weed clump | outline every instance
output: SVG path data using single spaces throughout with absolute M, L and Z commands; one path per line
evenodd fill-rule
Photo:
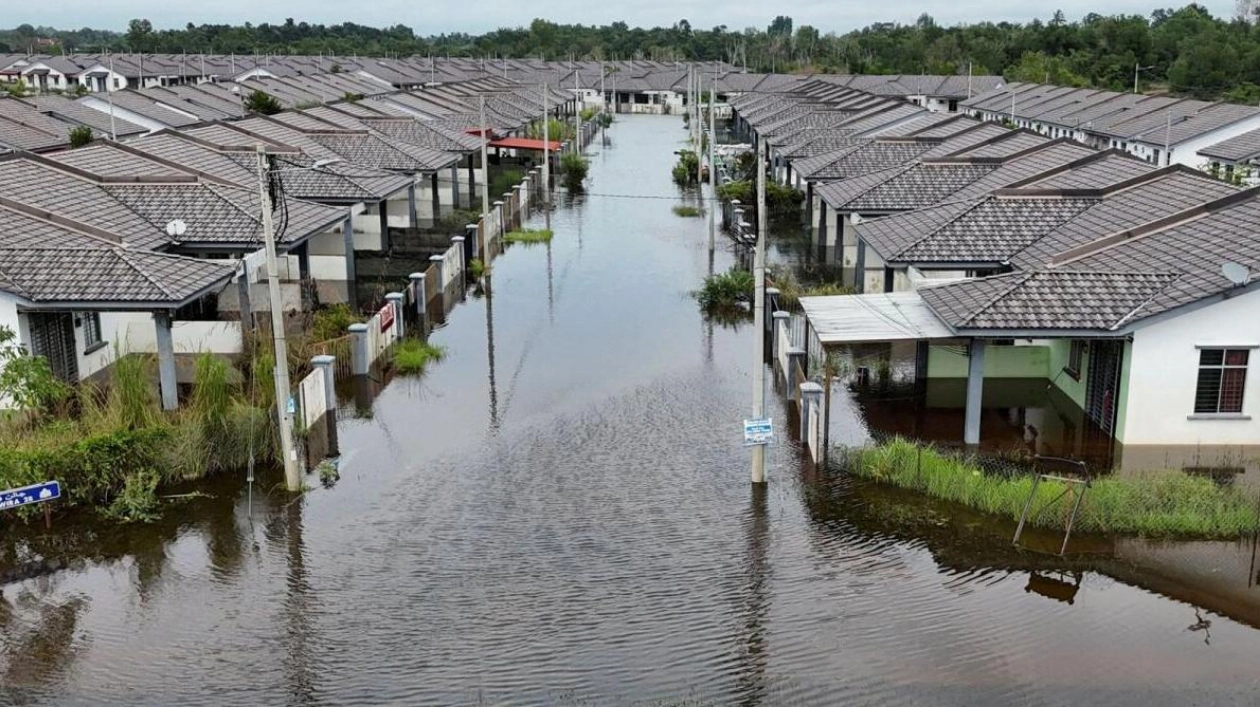
M 514 243 L 543 243 L 550 242 L 554 235 L 554 231 L 547 229 L 521 229 L 508 232 L 503 237 L 505 242 Z
M 731 269 L 730 271 L 706 277 L 701 287 L 695 294 L 703 310 L 710 311 L 739 307 L 752 303 L 755 293 L 755 279 L 753 274 L 745 270 Z
M 446 350 L 442 347 L 417 339 L 405 339 L 395 344 L 392 351 L 392 361 L 394 369 L 399 373 L 416 375 L 424 373 L 430 363 L 441 361 L 446 355 Z
M 691 218 L 703 216 L 705 214 L 705 210 L 699 207 L 688 205 L 675 205 L 672 209 L 673 213 L 678 216 Z

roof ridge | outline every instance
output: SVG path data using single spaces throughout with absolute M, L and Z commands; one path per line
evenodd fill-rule
M 927 232 L 913 242 L 900 249 L 894 254 L 885 260 L 896 260 L 896 256 L 901 255 L 914 248 L 940 232 L 946 227 L 977 208 L 983 203 L 990 199 L 990 195 L 986 195 L 976 199 L 970 205 L 953 215 L 931 230 Z M 939 208 L 945 205 L 934 205 L 928 208 Z
M 223 194 L 215 187 L 225 186 L 226 185 L 204 184 L 217 198 L 226 203 L 232 208 L 254 222 L 258 228 L 263 227 L 262 203 L 260 199 L 258 205 L 260 209 L 257 215 L 239 205 L 234 201 Z M 271 204 L 273 213 L 277 205 L 273 202 Z M 247 190 L 251 195 L 251 199 L 254 193 L 253 190 Z M 245 187 L 236 187 L 231 187 L 245 190 Z M 255 230 L 255 240 L 257 240 L 257 233 Z M 285 198 L 281 193 L 280 198 Z
M 1184 273 L 1171 273 L 1171 277 L 1158 288 L 1123 317 L 1109 328 L 1113 331 L 1119 328 L 1135 317 L 1137 313 L 1157 297 L 1165 292 L 1174 284 L 1183 277 Z
M 971 314 L 960 322 L 960 327 L 971 323 L 985 311 L 1001 299 L 1031 279 L 1035 271 L 1008 273 L 991 277 L 997 278 L 1012 277 L 1012 283 L 1000 291 L 981 306 L 974 308 Z M 972 282 L 981 281 L 989 278 L 982 278 Z
M 131 256 L 137 254 L 132 252 L 117 248 L 109 249 L 139 275 L 170 299 L 174 299 L 173 292 L 148 274 L 143 268 L 132 260 Z M 156 253 L 150 253 L 153 255 L 161 255 Z

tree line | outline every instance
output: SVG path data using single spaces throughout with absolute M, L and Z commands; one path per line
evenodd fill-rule
M 668 27 L 640 28 L 617 22 L 601 26 L 560 24 L 537 18 L 528 27 L 502 28 L 479 35 L 461 33 L 422 35 L 404 24 L 381 29 L 350 23 L 327 25 L 286 20 L 283 24 L 189 25 L 182 29 L 155 29 L 147 19 L 131 20 L 125 33 L 86 29 L 69 31 L 26 25 L 0 32 L 0 50 L 24 51 L 38 37 L 56 38 L 59 51 L 126 51 L 180 53 L 395 55 L 577 59 L 723 60 L 751 71 L 902 74 L 1000 74 L 1009 79 L 1131 91 L 1136 73 L 1142 90 L 1166 90 L 1178 95 L 1260 103 L 1260 29 L 1243 19 L 1214 17 L 1201 5 L 1191 4 L 1179 9 L 1156 9 L 1148 16 L 1090 14 L 1071 22 L 1060 12 L 1028 23 L 982 22 L 943 27 L 925 13 L 912 24 L 878 23 L 841 34 L 794 23 L 790 16 L 777 16 L 767 27 L 694 29 L 685 18 Z

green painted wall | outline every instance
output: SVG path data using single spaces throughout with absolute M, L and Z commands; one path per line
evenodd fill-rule
M 1084 408 L 1089 368 L 1089 354 L 1087 349 L 1082 359 L 1079 380 L 1068 374 L 1065 369 L 1069 362 L 1071 347 L 1071 340 L 1065 339 L 1056 339 L 1052 340 L 1043 340 L 1038 343 L 1045 346 L 1049 349 L 1049 360 L 1048 371 L 1052 384 L 1062 392 L 1079 407 Z
M 1050 370 L 1050 352 L 1047 346 L 990 346 L 986 349 L 984 372 L 985 379 L 1010 378 L 1035 378 L 1046 379 Z M 959 349 L 930 347 L 927 370 L 929 378 L 963 378 L 967 377 L 968 357 Z

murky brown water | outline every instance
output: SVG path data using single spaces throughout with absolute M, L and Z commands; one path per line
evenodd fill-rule
M 671 196 L 667 165 L 683 134 L 676 118 L 624 117 L 612 131 L 616 143 L 593 154 L 589 198 L 556 214 L 552 246 L 514 247 L 493 265 L 490 296 L 470 297 L 434 336 L 451 355 L 421 380 L 395 379 L 376 401 L 371 418 L 342 420 L 342 480 L 289 504 L 259 488 L 251 510 L 240 478 L 213 483 L 214 496 L 174 508 L 154 527 L 114 528 L 82 522 L 8 539 L 1 552 L 0 703 L 57 705 L 642 704 L 694 701 L 703 704 L 1256 704 L 1260 699 L 1260 635 L 1249 543 L 1176 546 L 1082 538 L 1089 554 L 1062 560 L 1008 548 L 1009 528 L 908 496 L 802 470 L 791 443 L 772 447 L 770 486 L 753 492 L 738 432 L 749 399 L 751 331 L 705 324 L 687 294 L 710 268 L 704 221 L 673 217 L 668 199 L 626 199 L 624 195 Z M 721 248 L 713 267 L 725 268 L 732 257 Z

